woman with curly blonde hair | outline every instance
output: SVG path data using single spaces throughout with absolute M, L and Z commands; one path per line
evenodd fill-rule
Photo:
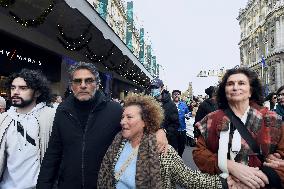
M 187 167 L 174 149 L 169 145 L 167 154 L 160 154 L 157 150 L 155 132 L 159 129 L 164 117 L 161 105 L 153 97 L 141 94 L 131 94 L 125 98 L 124 110 L 121 121 L 122 130 L 115 138 L 108 150 L 101 165 L 97 184 L 99 188 L 175 188 L 176 184 L 188 188 L 222 188 L 226 183 L 221 181 L 220 177 L 201 173 L 198 171 L 194 171 Z

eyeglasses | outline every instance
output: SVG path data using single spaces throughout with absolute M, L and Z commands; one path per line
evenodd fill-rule
M 276 95 L 279 97 L 284 97 L 284 93 L 280 93 Z
M 81 85 L 83 81 L 85 81 L 83 82 L 87 85 L 90 85 L 96 82 L 95 81 L 93 78 L 87 78 L 85 79 L 73 79 L 72 82 L 73 85 L 77 85 L 77 86 Z

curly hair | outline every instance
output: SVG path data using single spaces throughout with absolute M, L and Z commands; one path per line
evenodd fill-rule
M 82 62 L 78 62 L 73 65 L 69 67 L 69 78 L 70 82 L 72 81 L 74 72 L 81 69 L 86 69 L 90 71 L 95 77 L 96 82 L 99 86 L 101 80 L 100 79 L 99 73 L 98 70 L 95 65 L 91 63 Z
M 227 70 L 227 71 L 223 77 L 221 82 L 217 90 L 217 99 L 218 105 L 220 109 L 224 109 L 228 108 L 228 103 L 227 98 L 225 92 L 225 87 L 228 79 L 231 75 L 236 74 L 243 74 L 247 76 L 249 80 L 251 93 L 250 102 L 252 102 L 256 103 L 261 106 L 263 105 L 264 99 L 262 92 L 263 91 L 261 83 L 258 77 L 257 73 L 250 69 L 245 67 L 238 67 L 240 68 L 235 68 Z
M 15 78 L 23 78 L 29 88 L 33 89 L 34 91 L 38 91 L 40 94 L 41 95 L 37 98 L 36 103 L 45 102 L 48 104 L 51 102 L 51 92 L 49 87 L 49 83 L 47 79 L 40 70 L 32 70 L 24 68 L 19 72 L 18 73 L 14 73 L 8 77 L 8 79 L 6 83 L 6 87 L 9 88 L 11 88 L 12 83 Z
M 159 102 L 156 101 L 154 97 L 140 93 L 141 94 L 130 93 L 125 99 L 124 104 L 124 108 L 128 107 L 129 106 L 135 105 L 139 107 L 141 111 L 141 117 L 145 124 L 145 132 L 148 133 L 154 133 L 159 129 L 164 118 L 164 112 Z

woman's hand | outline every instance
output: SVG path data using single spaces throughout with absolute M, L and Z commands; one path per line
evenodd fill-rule
M 266 184 L 270 184 L 269 183 L 267 176 L 258 168 L 256 167 L 250 167 L 246 165 L 232 161 L 233 160 L 228 160 L 227 163 L 227 165 L 229 173 L 235 177 L 241 182 L 251 188 L 258 188 L 265 187 Z
M 277 168 L 281 166 L 284 166 L 284 160 L 282 159 L 280 154 L 278 153 L 272 153 L 274 154 L 269 154 L 267 158 L 266 159 L 266 163 L 265 161 L 263 165 L 268 166 L 266 167 Z
M 166 154 L 168 150 L 168 142 L 165 131 L 163 129 L 159 129 L 156 133 L 157 147 L 159 153 L 163 153 Z

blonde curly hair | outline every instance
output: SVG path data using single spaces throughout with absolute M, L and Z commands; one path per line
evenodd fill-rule
M 125 108 L 134 105 L 138 106 L 140 109 L 141 117 L 145 124 L 145 132 L 150 133 L 154 133 L 159 129 L 160 129 L 162 122 L 164 118 L 164 112 L 159 102 L 156 101 L 153 97 L 148 95 L 144 95 L 143 93 L 135 94 L 136 93 L 131 93 L 125 98 L 124 107 Z

